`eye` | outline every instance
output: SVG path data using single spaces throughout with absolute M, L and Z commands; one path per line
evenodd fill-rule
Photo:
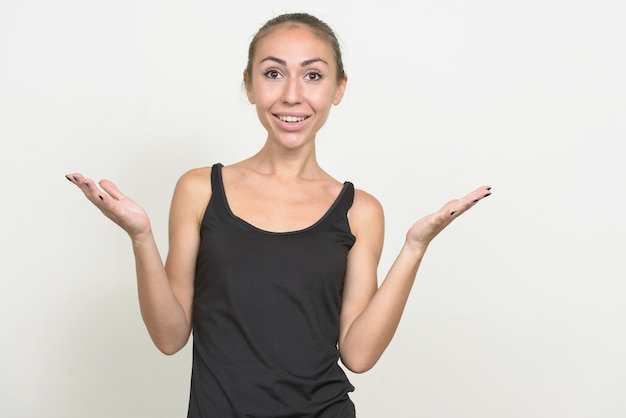
M 264 73 L 265 77 L 269 78 L 270 79 L 279 79 L 281 76 L 280 72 L 276 70 L 269 70 Z
M 310 72 L 306 74 L 305 78 L 309 81 L 318 81 L 322 79 L 322 75 L 320 73 L 316 72 Z

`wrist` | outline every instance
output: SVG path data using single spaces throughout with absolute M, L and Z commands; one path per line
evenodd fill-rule
M 151 243 L 155 241 L 151 229 L 149 228 L 148 230 L 137 233 L 129 233 L 133 247 L 135 248 L 139 248 Z
M 422 258 L 425 253 L 428 247 L 428 243 L 424 243 L 419 241 L 414 241 L 407 238 L 405 241 L 402 251 L 409 253 L 413 255 Z

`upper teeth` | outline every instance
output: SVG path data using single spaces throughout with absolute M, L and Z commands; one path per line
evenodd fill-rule
M 282 121 L 290 123 L 298 122 L 302 121 L 306 119 L 306 117 L 287 116 L 278 116 L 278 118 Z

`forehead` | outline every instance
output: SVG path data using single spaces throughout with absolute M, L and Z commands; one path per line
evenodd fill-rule
M 269 33 L 259 40 L 255 53 L 255 61 L 259 61 L 268 56 L 274 56 L 278 58 L 291 58 L 296 60 L 300 58 L 304 60 L 316 57 L 324 59 L 330 64 L 334 63 L 334 57 L 332 49 L 327 40 L 310 29 L 305 26 L 294 24 L 284 24 L 275 28 Z

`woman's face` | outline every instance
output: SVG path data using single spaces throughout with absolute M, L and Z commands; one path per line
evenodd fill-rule
M 331 106 L 339 104 L 345 91 L 346 77 L 337 83 L 336 63 L 331 47 L 323 40 L 306 27 L 284 25 L 278 27 L 258 42 L 253 60 L 251 74 L 244 74 L 248 99 L 256 108 L 259 119 L 268 132 L 268 139 L 276 141 L 288 148 L 297 148 L 312 141 L 327 119 Z

